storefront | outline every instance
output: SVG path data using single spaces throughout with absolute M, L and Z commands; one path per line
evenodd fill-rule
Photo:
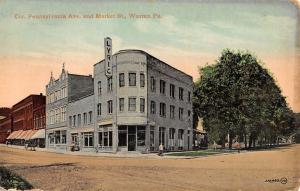
M 145 144 L 146 130 L 146 126 L 126 126 L 120 125 L 122 126 L 118 126 L 118 150 L 121 151 L 145 151 Z

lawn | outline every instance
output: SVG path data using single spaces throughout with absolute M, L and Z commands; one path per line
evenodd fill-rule
M 167 153 L 164 155 L 169 156 L 205 156 L 218 154 L 227 153 L 234 153 L 238 151 L 234 150 L 214 150 L 211 149 L 207 150 L 200 150 L 194 151 L 178 152 Z

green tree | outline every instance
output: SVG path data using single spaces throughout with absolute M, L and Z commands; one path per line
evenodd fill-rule
M 218 141 L 225 145 L 225 138 L 229 135 L 229 146 L 231 149 L 232 143 L 232 139 L 236 137 L 247 142 L 249 139 L 248 147 L 255 146 L 255 143 L 261 135 L 276 136 L 288 131 L 292 125 L 292 112 L 288 107 L 279 87 L 276 85 L 275 81 L 268 71 L 264 68 L 254 56 L 247 52 L 236 51 L 236 52 L 226 49 L 222 53 L 221 57 L 217 60 L 215 64 L 206 66 L 200 69 L 200 78 L 195 84 L 194 99 L 194 113 L 203 119 L 205 128 L 208 132 L 208 134 L 212 133 L 214 141 Z

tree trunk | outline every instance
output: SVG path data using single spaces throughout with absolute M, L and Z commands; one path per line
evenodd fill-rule
M 233 137 L 232 133 L 229 133 L 229 148 L 231 151 L 232 147 L 232 137 Z
M 249 138 L 249 142 L 248 149 L 250 149 L 252 145 L 252 134 L 250 134 Z
M 247 149 L 247 136 L 248 135 L 244 134 L 244 139 L 245 149 Z

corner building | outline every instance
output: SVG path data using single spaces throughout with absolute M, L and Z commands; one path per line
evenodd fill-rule
M 165 150 L 191 150 L 193 137 L 192 130 L 192 101 L 193 81 L 192 77 L 154 57 L 143 51 L 139 50 L 122 50 L 112 55 L 112 77 L 105 76 L 105 59 L 94 65 L 94 77 L 95 123 L 95 145 L 99 150 L 116 152 L 121 151 L 138 151 L 142 152 L 157 151 L 160 144 L 163 144 Z

